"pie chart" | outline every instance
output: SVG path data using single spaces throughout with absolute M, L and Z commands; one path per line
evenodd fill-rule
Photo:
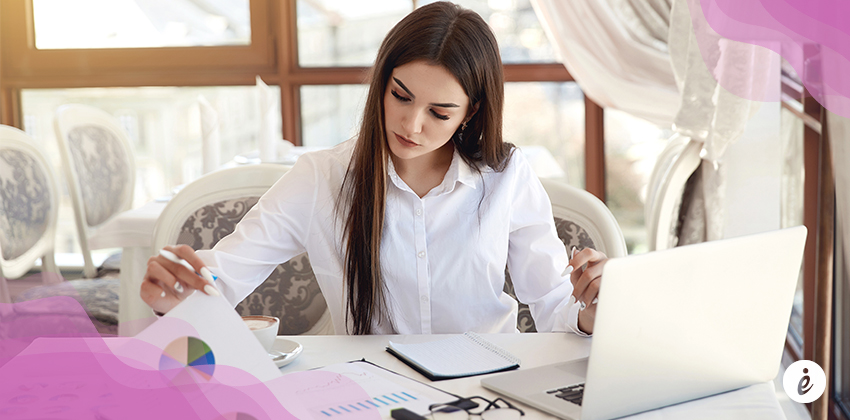
M 179 337 L 166 346 L 160 359 L 159 368 L 172 382 L 178 385 L 207 382 L 212 378 L 215 368 L 215 358 L 209 346 L 203 341 L 194 337 Z

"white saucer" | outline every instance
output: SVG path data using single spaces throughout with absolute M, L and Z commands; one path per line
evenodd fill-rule
M 279 368 L 291 363 L 303 351 L 303 346 L 299 343 L 289 340 L 280 338 L 276 338 L 272 350 L 274 352 L 278 352 L 287 355 L 274 361 Z

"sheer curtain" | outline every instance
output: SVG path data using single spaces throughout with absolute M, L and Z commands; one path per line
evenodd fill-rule
M 725 181 L 722 157 L 730 144 L 741 137 L 748 120 L 758 109 L 759 103 L 731 93 L 720 85 L 731 87 L 736 93 L 745 92 L 749 98 L 763 97 L 771 71 L 769 51 L 763 48 L 722 38 L 708 26 L 697 0 L 532 0 L 532 4 L 549 36 L 559 51 L 562 61 L 588 96 L 602 106 L 623 110 L 663 126 L 672 126 L 676 139 L 683 137 L 702 143 L 701 163 L 684 187 L 677 225 L 678 245 L 717 239 L 722 236 Z M 649 185 L 649 196 L 659 185 Z M 659 225 L 656 229 L 671 229 Z
M 622 110 L 662 126 L 670 126 L 677 111 L 680 96 L 676 86 L 667 46 L 671 5 L 671 0 L 532 0 L 532 5 L 562 61 L 588 97 L 601 106 Z

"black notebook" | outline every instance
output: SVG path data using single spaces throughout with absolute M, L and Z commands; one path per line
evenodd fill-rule
M 509 370 L 519 368 L 520 359 L 476 334 L 471 332 L 440 340 L 413 344 L 389 343 L 386 350 L 433 381 L 472 376 Z

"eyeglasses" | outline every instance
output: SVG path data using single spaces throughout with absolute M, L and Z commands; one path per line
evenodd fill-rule
M 492 401 L 479 396 L 476 396 L 442 404 L 436 404 L 429 406 L 432 420 L 462 420 L 473 419 L 473 416 L 480 417 L 481 420 L 518 420 L 525 415 L 523 411 L 515 407 L 507 401 L 501 398 L 498 398 Z M 472 409 L 465 409 L 459 407 L 469 406 L 472 400 L 481 400 L 487 403 L 484 409 L 478 412 L 473 412 Z M 480 406 L 476 404 L 473 408 Z M 505 405 L 500 407 L 500 403 Z

